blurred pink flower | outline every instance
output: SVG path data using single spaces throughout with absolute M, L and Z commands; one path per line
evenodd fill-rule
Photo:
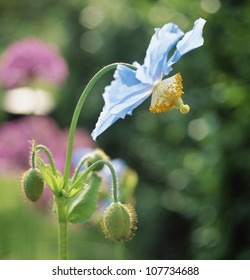
M 66 154 L 68 135 L 68 130 L 61 130 L 55 122 L 50 117 L 34 116 L 29 116 L 4 123 L 0 128 L 0 174 L 6 173 L 13 174 L 19 173 L 28 168 L 29 168 L 29 160 L 30 146 L 29 141 L 33 139 L 35 140 L 37 144 L 42 144 L 49 148 L 53 155 L 57 169 L 63 173 Z M 95 147 L 95 145 L 90 135 L 83 129 L 77 129 L 75 136 L 74 148 Z M 47 161 L 47 160 L 44 156 L 44 160 Z
M 0 67 L 0 76 L 1 82 L 4 88 L 8 89 L 17 87 L 25 85 L 32 79 L 37 79 L 45 81 L 45 82 L 57 85 L 62 83 L 66 78 L 68 71 L 67 66 L 65 61 L 58 52 L 55 48 L 44 42 L 35 38 L 27 38 L 22 40 L 21 40 L 14 43 L 7 48 L 3 55 L 2 60 Z

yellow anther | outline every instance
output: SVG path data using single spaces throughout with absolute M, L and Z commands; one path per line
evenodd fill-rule
M 184 105 L 181 96 L 183 94 L 182 87 L 183 89 L 182 82 L 182 78 L 180 73 L 177 73 L 177 74 L 160 82 L 160 83 L 156 85 L 152 93 L 152 96 L 150 110 L 151 113 L 159 113 L 167 111 L 173 108 L 176 108 L 180 109 L 181 113 L 185 114 L 189 111 L 189 107 L 188 105 Z
M 186 103 L 185 106 L 184 104 L 180 110 L 181 113 L 184 114 L 188 113 L 190 109 L 190 108 Z

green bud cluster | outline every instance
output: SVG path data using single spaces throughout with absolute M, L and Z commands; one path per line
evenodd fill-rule
M 22 182 L 23 188 L 27 198 L 32 201 L 34 202 L 38 200 L 41 196 L 43 192 L 44 188 L 44 181 L 41 173 L 38 169 L 32 168 L 29 169 L 29 170 L 24 173 Z
M 127 241 L 133 238 L 136 229 L 137 229 L 136 225 L 137 219 L 136 214 L 134 208 L 130 205 L 126 204 L 122 204 L 119 202 L 114 202 L 106 209 L 103 217 L 102 224 L 102 229 L 107 239 L 111 241 L 121 242 L 122 241 Z

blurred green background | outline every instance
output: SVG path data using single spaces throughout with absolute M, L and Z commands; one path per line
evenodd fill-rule
M 113 158 L 122 158 L 138 173 L 139 179 L 135 194 L 138 228 L 135 238 L 124 245 L 126 259 L 250 259 L 250 143 L 250 97 L 248 90 L 250 79 L 250 0 L 170 0 L 166 1 L 140 0 L 92 0 L 52 1 L 11 0 L 0 2 L 0 50 L 1 54 L 13 42 L 28 36 L 34 36 L 57 46 L 69 66 L 69 76 L 64 85 L 59 88 L 56 97 L 57 106 L 49 115 L 62 130 L 69 127 L 74 108 L 81 93 L 90 78 L 105 65 L 115 62 L 142 62 L 154 27 L 161 27 L 167 22 L 173 22 L 186 31 L 191 29 L 195 20 L 200 17 L 207 20 L 204 30 L 204 46 L 186 55 L 174 67 L 173 74 L 181 72 L 185 90 L 184 100 L 192 109 L 185 117 L 175 110 L 157 115 L 151 115 L 148 110 L 150 99 L 134 111 L 133 115 L 117 122 L 97 139 L 97 145 Z M 20 173 L 13 173 L 10 166 L 9 171 L 2 172 L 0 178 L 0 259 L 57 259 L 57 231 L 52 207 L 41 208 L 33 206 L 24 200 L 19 187 Z M 106 241 L 98 225 L 70 226 L 69 237 L 70 259 L 115 259 L 115 247 Z M 112 76 L 110 72 L 95 87 L 88 98 L 78 124 L 90 133 L 93 129 L 103 104 L 101 95 L 105 86 L 110 83 Z M 2 109 L 0 113 L 1 125 L 19 120 L 22 116 L 11 114 Z M 12 146 L 20 141 L 13 130 Z M 6 92 L 1 88 L 1 100 Z

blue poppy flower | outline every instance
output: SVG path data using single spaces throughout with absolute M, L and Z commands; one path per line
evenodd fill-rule
M 106 87 L 103 95 L 105 104 L 94 129 L 92 133 L 93 140 L 119 119 L 132 114 L 132 111 L 142 103 L 147 98 L 152 95 L 150 110 L 151 113 L 160 113 L 177 107 L 183 113 L 189 112 L 189 105 L 184 105 L 181 97 L 182 93 L 182 79 L 180 73 L 166 79 L 162 79 L 172 71 L 172 65 L 178 61 L 183 55 L 192 50 L 203 45 L 202 29 L 206 21 L 201 18 L 195 21 L 194 26 L 192 30 L 184 34 L 182 30 L 175 24 L 169 23 L 160 28 L 155 29 L 155 33 L 150 42 L 143 65 L 136 62 L 133 65 L 138 69 L 134 70 L 124 65 L 118 65 L 114 75 L 114 79 L 109 86 Z M 168 54 L 175 45 L 176 49 L 171 57 L 168 60 Z

